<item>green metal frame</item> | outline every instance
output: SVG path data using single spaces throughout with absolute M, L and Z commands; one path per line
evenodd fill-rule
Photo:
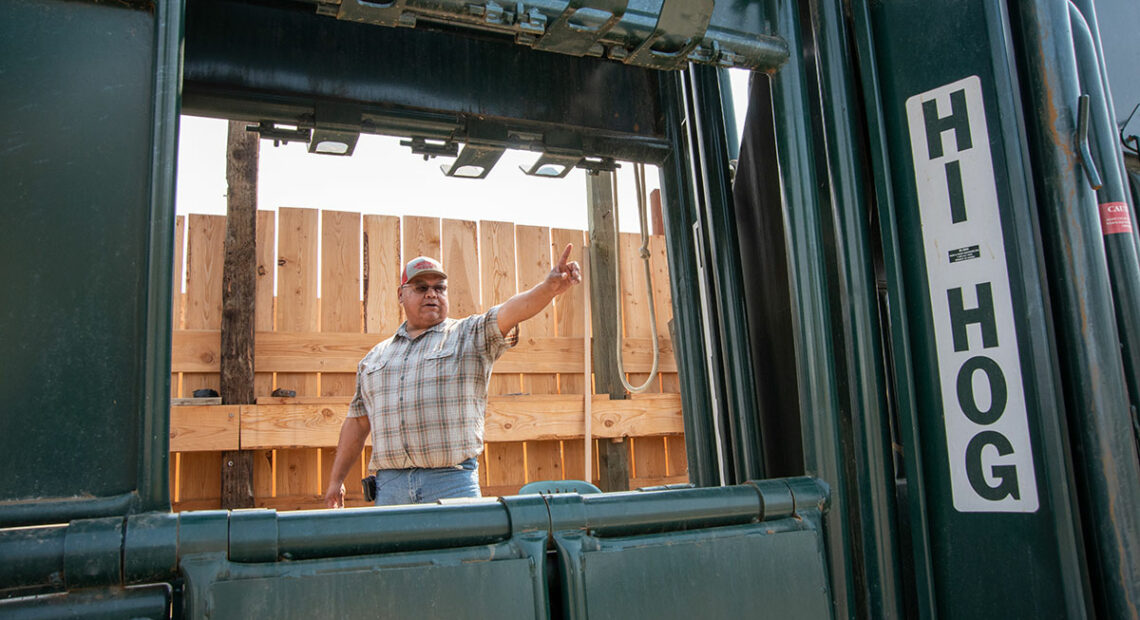
M 8 144 L 0 158 L 0 177 L 13 191 L 4 193 L 0 207 L 10 218 L 0 237 L 4 278 L 12 302 L 0 319 L 0 334 L 7 347 L 0 378 L 5 410 L 20 414 L 0 416 L 0 448 L 14 457 L 0 485 L 0 527 L 66 521 L 80 518 L 169 509 L 167 462 L 172 235 L 182 10 L 180 1 L 158 1 L 149 7 L 96 5 L 45 0 L 20 0 L 0 7 L 0 70 L 7 85 L 3 134 Z M 82 54 L 59 53 L 70 46 L 85 50 Z
M 359 612 L 403 616 L 421 611 L 431 617 L 550 617 L 553 604 L 568 618 L 585 617 L 593 610 L 637 612 L 670 602 L 673 612 L 691 615 L 711 608 L 701 593 L 716 591 L 724 595 L 715 608 L 727 613 L 753 609 L 756 596 L 770 597 L 786 617 L 820 618 L 830 615 L 821 521 L 829 505 L 826 484 L 801 477 L 727 487 L 584 495 L 568 494 L 515 496 L 464 503 L 281 513 L 272 510 L 208 511 L 80 520 L 58 527 L 0 529 L 0 556 L 16 560 L 0 564 L 0 583 L 22 594 L 85 589 L 111 599 L 110 610 L 135 610 L 135 596 L 153 610 L 172 598 L 166 584 L 132 593 L 122 588 L 182 580 L 183 613 L 191 617 L 308 617 Z M 696 564 L 710 568 L 684 580 L 674 580 L 674 594 L 662 598 L 660 577 Z M 0 602 L 0 613 L 30 613 L 27 598 Z M 615 570 L 642 580 L 620 582 L 610 577 Z M 657 560 L 651 565 L 627 564 L 648 555 Z M 724 554 L 735 554 L 737 562 L 723 563 Z
M 685 126 L 686 112 L 683 103 L 682 75 L 665 75 L 661 81 L 661 96 L 667 137 L 671 146 L 670 155 L 661 165 L 660 180 L 666 241 L 674 315 L 671 332 L 678 361 L 683 410 L 690 413 L 684 416 L 686 448 L 690 480 L 698 486 L 714 486 L 722 482 L 716 438 L 719 408 L 713 404 L 720 401 L 714 395 L 721 392 L 720 382 L 711 383 L 706 362 L 706 346 L 714 346 L 698 335 L 703 333 L 705 318 L 700 301 L 697 265 L 701 249 L 694 247 L 692 228 L 697 220 L 695 201 L 694 179 L 688 172 L 691 160 Z
M 1085 543 L 1092 605 L 1097 613 L 1112 617 L 1126 617 L 1140 607 L 1140 582 L 1135 561 L 1140 555 L 1140 526 L 1134 517 L 1140 510 L 1140 463 L 1130 429 L 1130 413 L 1104 249 L 1093 190 L 1089 188 L 1077 153 L 1077 106 L 1080 92 L 1072 41 L 1068 3 L 1061 0 L 1035 0 L 1018 7 L 1011 20 L 1021 40 L 1019 63 L 1024 75 L 1027 101 L 1035 112 L 1027 123 L 1028 142 L 1035 165 L 1034 187 L 1041 215 L 1041 242 L 1045 251 L 1061 378 L 1067 416 L 1057 424 L 1070 430 L 1073 449 L 1070 489 L 1077 491 L 1084 529 L 1075 544 Z
M 834 246 L 836 294 L 832 296 L 834 357 L 846 380 L 839 385 L 841 418 L 839 424 L 845 438 L 844 461 L 848 466 L 850 530 L 857 554 L 863 599 L 859 608 L 869 617 L 903 617 L 899 532 L 895 503 L 895 482 L 881 332 L 879 328 L 877 290 L 872 260 L 869 193 L 865 183 L 870 166 L 861 165 L 862 125 L 859 119 L 854 71 L 854 52 L 847 40 L 842 5 L 838 0 L 823 0 L 815 5 L 816 24 L 815 35 L 819 80 L 815 99 L 821 103 L 830 191 L 823 201 L 830 210 L 829 243 Z
M 784 218 L 788 247 L 789 284 L 792 290 L 794 335 L 806 473 L 827 480 L 832 490 L 832 506 L 825 523 L 833 598 L 837 617 L 852 617 L 857 613 L 848 496 L 850 484 L 845 471 L 839 416 L 839 398 L 833 350 L 830 345 L 833 333 L 827 256 L 823 236 L 824 209 L 820 203 L 818 162 L 813 151 L 812 102 L 807 86 L 809 69 L 802 54 L 790 54 L 788 63 L 772 77 L 772 94 L 778 156 L 784 197 Z M 786 39 L 791 49 L 802 50 L 805 45 L 800 8 L 797 2 L 781 1 L 768 4 L 768 18 Z
M 697 242 L 708 259 L 706 264 L 708 303 L 716 318 L 714 337 L 718 339 L 718 365 L 724 388 L 724 413 L 729 431 L 727 451 L 732 452 L 730 483 L 762 478 L 764 474 L 762 449 L 757 422 L 755 395 L 751 385 L 753 374 L 746 312 L 740 300 L 744 298 L 744 284 L 741 272 L 728 167 L 730 155 L 726 136 L 718 71 L 714 68 L 693 66 L 686 73 L 685 91 L 692 161 L 704 173 L 693 177 L 700 208 L 695 219 L 700 231 Z

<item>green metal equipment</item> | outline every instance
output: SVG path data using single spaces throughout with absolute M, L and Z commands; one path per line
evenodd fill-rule
M 515 3 L 437 0 L 12 0 L 0 4 L 0 208 L 7 219 L 0 231 L 0 450 L 9 455 L 0 482 L 0 617 L 297 617 L 367 615 L 431 617 L 892 617 L 1140 618 L 1140 424 L 1140 267 L 1134 208 L 1117 134 L 1132 102 L 1114 103 L 1092 0 L 840 0 L 729 2 L 666 0 L 538 0 Z M 269 509 L 171 513 L 167 484 L 173 195 L 179 112 L 249 121 L 265 139 L 309 141 L 312 151 L 351 151 L 361 132 L 401 136 L 417 155 L 455 157 L 445 173 L 485 176 L 506 148 L 536 152 L 533 175 L 546 165 L 611 171 L 619 160 L 654 164 L 660 169 L 691 488 L 600 494 L 535 494 L 442 505 L 280 513 Z M 732 142 L 723 102 L 727 66 L 754 71 L 744 149 Z M 1099 23 L 1115 33 L 1134 9 L 1104 1 Z

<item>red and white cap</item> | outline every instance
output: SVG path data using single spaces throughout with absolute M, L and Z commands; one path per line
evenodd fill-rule
M 440 262 L 430 257 L 425 256 L 421 256 L 413 259 L 406 264 L 401 277 L 401 285 L 407 284 L 411 280 L 422 275 L 436 275 L 447 278 Z

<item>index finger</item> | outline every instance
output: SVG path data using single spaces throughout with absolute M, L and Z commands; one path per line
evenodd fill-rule
M 565 266 L 572 250 L 573 246 L 571 243 L 568 243 L 561 256 L 560 260 L 558 262 L 558 266 Z

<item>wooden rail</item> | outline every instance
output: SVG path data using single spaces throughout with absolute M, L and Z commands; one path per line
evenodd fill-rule
M 310 398 L 268 398 L 259 398 L 256 405 L 178 406 L 171 407 L 170 450 L 178 452 L 248 449 L 303 448 L 336 447 L 340 427 L 347 412 L 349 399 L 342 397 Z M 540 440 L 570 440 L 583 438 L 584 402 L 581 395 L 511 395 L 489 397 L 486 421 L 486 440 L 490 442 L 510 442 Z M 623 401 L 613 401 L 606 395 L 593 395 L 592 416 L 594 435 L 600 439 L 684 433 L 679 394 L 645 394 Z
M 255 355 L 257 372 L 324 373 L 355 373 L 359 362 L 372 347 L 385 338 L 378 334 L 336 333 L 257 332 L 255 339 Z M 507 351 L 493 366 L 493 374 L 518 374 L 581 373 L 583 369 L 584 340 L 579 337 L 523 337 L 515 347 Z M 220 356 L 220 332 L 213 330 L 179 330 L 174 332 L 172 343 L 172 368 L 173 372 L 202 373 L 217 372 Z M 632 373 L 648 373 L 652 364 L 652 338 L 625 338 L 623 345 L 625 371 Z M 676 373 L 671 341 L 662 338 L 659 342 L 660 351 L 659 372 Z

